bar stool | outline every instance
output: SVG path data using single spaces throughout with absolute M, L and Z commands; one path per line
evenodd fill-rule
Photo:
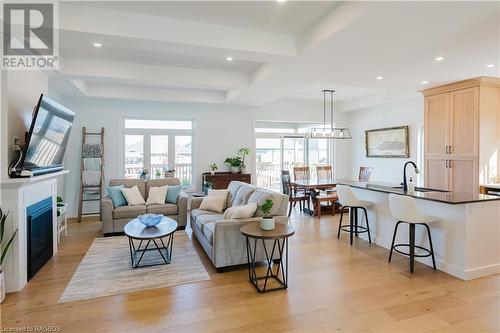
M 337 238 L 340 238 L 340 231 L 350 232 L 350 243 L 352 246 L 354 234 L 357 238 L 359 233 L 363 233 L 367 232 L 368 234 L 369 243 L 371 244 L 371 239 L 368 220 L 368 216 L 366 208 L 373 206 L 373 202 L 361 200 L 358 200 L 352 190 L 351 187 L 343 185 L 337 185 L 336 187 L 338 199 L 339 202 L 342 206 L 338 232 Z M 362 209 L 364 211 L 366 223 L 366 227 L 358 225 L 358 209 Z M 345 208 L 349 208 L 349 225 L 342 225 L 343 214 Z
M 436 269 L 435 259 L 434 254 L 430 230 L 428 223 L 438 222 L 439 218 L 421 214 L 416 205 L 415 201 L 412 197 L 393 194 L 389 194 L 389 202 L 391 213 L 398 221 L 395 227 L 389 258 L 389 262 L 391 261 L 393 250 L 403 255 L 410 257 L 410 272 L 414 273 L 414 257 L 426 257 L 431 256 L 434 270 Z M 426 228 L 430 245 L 430 250 L 420 246 L 415 245 L 415 225 L 422 225 Z M 405 223 L 409 224 L 409 244 L 394 244 L 398 227 L 400 223 Z M 409 253 L 396 249 L 399 247 L 408 247 L 410 252 Z M 419 249 L 424 251 L 424 254 L 415 254 L 415 249 Z

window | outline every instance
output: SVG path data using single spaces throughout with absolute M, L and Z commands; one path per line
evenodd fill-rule
M 184 188 L 191 187 L 193 180 L 193 121 L 154 120 L 134 119 L 124 119 L 124 145 L 125 149 L 124 162 L 124 172 L 125 178 L 139 178 L 142 171 L 147 170 L 150 178 L 165 178 L 165 171 L 174 169 L 176 177 L 180 179 L 181 183 Z
M 313 139 L 306 139 L 303 137 L 308 128 L 318 124 L 283 123 L 265 122 L 257 122 L 255 126 L 256 169 L 257 185 L 276 190 L 280 190 L 281 186 L 281 170 L 288 170 L 292 173 L 293 167 L 298 166 L 307 165 L 311 166 L 311 177 L 316 177 L 315 172 L 315 166 L 320 165 L 331 165 L 333 161 L 333 145 L 331 140 Z

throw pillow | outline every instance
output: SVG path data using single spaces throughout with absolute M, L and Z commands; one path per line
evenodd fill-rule
M 150 187 L 149 190 L 149 194 L 147 200 L 146 205 L 155 204 L 164 204 L 168 189 L 168 185 L 164 185 L 166 186 L 158 187 Z
M 227 220 L 232 218 L 233 213 L 240 207 L 238 206 L 233 206 L 225 210 L 223 218 L 223 220 Z
M 227 206 L 227 200 L 229 192 L 229 190 L 225 189 L 220 189 L 214 190 L 212 189 L 208 191 L 207 196 L 208 197 L 218 197 L 223 198 L 225 199 L 225 203 L 224 208 L 228 207 Z
M 226 199 L 221 197 L 212 197 L 206 196 L 203 200 L 199 208 L 202 210 L 212 211 L 214 212 L 221 213 L 225 210 L 224 209 L 226 203 Z
M 139 190 L 137 185 L 136 185 L 131 188 L 122 188 L 121 191 L 124 196 L 126 199 L 129 206 L 142 205 L 146 204 Z
M 122 188 L 124 188 L 124 185 L 119 185 L 117 186 L 110 186 L 107 188 L 107 192 L 110 199 L 112 200 L 114 208 L 118 207 L 125 206 L 127 205 L 127 201 L 125 197 L 123 195 L 121 191 Z
M 165 201 L 168 203 L 176 204 L 177 202 L 177 198 L 179 195 L 181 191 L 181 185 L 176 185 L 178 186 L 169 186 L 167 192 Z
M 255 203 L 250 203 L 246 205 L 241 206 L 237 206 L 237 208 L 234 212 L 231 217 L 233 219 L 242 219 L 249 218 L 253 217 L 257 209 L 257 203 L 253 202 Z

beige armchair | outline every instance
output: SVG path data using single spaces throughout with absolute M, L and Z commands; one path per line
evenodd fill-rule
M 122 233 L 124 228 L 125 224 L 140 215 L 148 213 L 158 214 L 162 214 L 176 220 L 180 229 L 184 229 L 187 223 L 187 195 L 181 191 L 175 204 L 170 203 L 146 205 L 128 206 L 114 207 L 111 199 L 107 196 L 102 198 L 101 203 L 101 217 L 103 224 L 103 235 L 110 235 Z M 146 181 L 143 179 L 114 179 L 110 181 L 109 186 L 115 186 L 124 185 L 127 189 L 137 185 L 145 201 L 146 201 L 151 187 L 166 186 L 164 185 L 175 186 L 180 185 L 179 179 L 175 178 L 168 178 L 166 179 L 155 179 Z

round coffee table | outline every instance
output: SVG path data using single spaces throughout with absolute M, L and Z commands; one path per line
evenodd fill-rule
M 129 240 L 129 247 L 131 259 L 131 263 L 133 268 L 153 266 L 168 264 L 171 263 L 173 243 L 173 237 L 178 225 L 176 221 L 168 217 L 164 216 L 161 222 L 155 226 L 148 227 L 142 223 L 137 219 L 132 220 L 125 225 L 124 231 Z M 147 251 L 156 251 L 160 254 L 162 260 L 152 260 L 151 256 L 147 256 L 147 263 L 140 265 L 141 261 Z M 139 244 L 136 248 L 134 241 L 138 241 Z M 154 247 L 149 248 L 150 243 L 154 243 Z M 143 242 L 147 242 L 143 248 Z M 166 242 L 163 241 L 166 237 Z
M 281 223 L 276 223 L 275 229 L 270 231 L 265 231 L 260 228 L 260 222 L 247 223 L 239 230 L 246 237 L 246 243 L 248 266 L 248 272 L 250 281 L 260 293 L 281 289 L 287 289 L 288 285 L 288 238 L 292 236 L 295 232 L 294 227 Z M 257 276 L 255 259 L 257 250 L 257 244 L 260 239 L 266 257 L 267 267 L 266 276 Z M 278 287 L 267 289 L 269 279 L 274 280 L 278 285 Z M 266 240 L 274 240 L 271 252 L 266 246 Z M 263 286 L 259 286 L 259 280 L 264 280 Z M 278 256 L 280 257 L 275 259 L 275 250 Z

